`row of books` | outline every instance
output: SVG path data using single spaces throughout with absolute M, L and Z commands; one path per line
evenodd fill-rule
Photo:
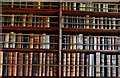
M 118 36 L 96 36 L 88 35 L 88 36 L 81 34 L 77 34 L 79 35 L 63 35 L 62 38 L 62 49 L 70 49 L 73 50 L 71 49 L 77 50 L 75 49 L 84 50 L 120 50 L 120 37 Z
M 58 16 L 44 16 L 31 14 L 26 15 L 28 14 L 16 14 L 18 15 L 14 14 L 4 14 L 2 15 L 2 19 L 1 23 L 2 21 L 2 26 L 23 26 L 38 27 L 48 27 L 55 26 L 57 23 L 58 25 L 58 20 L 53 20 L 58 18 L 56 17 Z M 55 25 L 53 25 L 54 23 Z
M 19 33 L 12 32 L 8 33 L 1 33 L 2 40 L 1 38 L 2 49 L 3 48 L 33 48 L 40 49 L 38 48 L 45 49 L 56 49 L 57 43 L 57 35 L 52 34 L 50 35 L 44 34 L 46 33 L 40 34 L 32 34 L 34 33 L 29 34 Z
M 80 76 L 87 77 L 120 77 L 120 54 L 106 54 L 97 52 L 92 54 L 90 53 L 63 53 L 62 58 L 62 76 L 75 76 L 82 77 Z
M 42 2 L 38 1 L 37 3 L 37 1 L 33 2 L 34 1 L 30 2 L 26 1 L 21 1 L 15 2 L 17 1 L 13 0 L 10 2 L 5 1 L 5 3 L 3 0 L 2 5 L 2 7 L 9 8 L 32 8 L 45 9 L 58 9 L 58 2 Z
M 99 3 L 95 2 L 97 3 L 91 2 L 63 2 L 62 5 L 62 9 L 65 10 L 74 10 L 87 11 L 91 11 L 104 12 L 119 12 L 120 10 L 120 4 L 112 3 Z
M 117 29 L 118 28 L 120 23 L 120 19 L 119 18 L 115 18 L 101 17 L 92 17 L 88 15 L 84 16 L 64 16 L 62 17 L 63 21 L 62 19 L 63 23 L 61 24 L 64 26 L 62 27 L 69 28 L 87 28 L 102 29 Z
M 43 52 L 39 53 L 36 52 L 32 53 L 34 52 L 29 53 L 23 52 L 0 52 L 0 76 L 57 76 L 58 63 L 57 62 L 58 58 L 57 57 L 57 53 L 41 53 Z

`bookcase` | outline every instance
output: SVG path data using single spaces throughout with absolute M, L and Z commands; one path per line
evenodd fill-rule
M 120 24 L 120 2 L 2 2 L 1 26 L 2 31 L 0 34 L 1 38 L 1 42 L 0 63 L 0 77 L 6 78 L 31 77 L 56 77 L 54 78 L 63 77 L 112 77 L 110 78 L 116 77 L 120 77 L 120 39 L 120 28 L 119 30 Z

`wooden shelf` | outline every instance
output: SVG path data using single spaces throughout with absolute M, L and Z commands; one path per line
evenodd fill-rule
M 43 9 L 29 8 L 2 8 L 2 13 L 4 14 L 5 13 L 14 14 L 12 13 L 17 14 L 15 13 L 20 14 L 37 14 L 46 15 L 50 15 L 48 16 L 54 15 L 54 16 L 59 14 L 59 11 L 56 9 Z
M 2 51 L 9 52 L 39 52 L 37 53 L 42 52 L 50 52 L 54 53 L 58 52 L 58 50 L 50 49 L 36 49 L 24 48 L 2 48 Z
M 59 78 L 57 77 L 53 77 L 55 76 L 49 77 L 43 77 L 31 76 L 2 76 L 4 77 L 0 77 L 1 78 Z
M 76 16 L 84 16 L 89 15 L 93 17 L 118 17 L 116 18 L 120 17 L 120 13 L 112 12 L 100 12 L 90 11 L 86 11 L 72 10 L 62 10 L 62 14 L 65 15 L 71 16 L 69 15 Z
M 78 34 L 78 33 L 90 35 L 92 34 L 93 35 L 110 35 L 108 36 L 116 35 L 120 35 L 120 29 L 91 29 L 77 28 L 61 28 L 63 29 L 63 33 L 66 34 L 70 33 L 71 34 Z
M 28 27 L 18 26 L 20 27 L 16 26 L 1 26 L 2 33 L 3 32 L 11 32 L 9 31 L 14 32 L 27 32 L 31 33 L 29 32 L 40 33 L 44 32 L 47 33 L 53 33 L 58 32 L 59 28 L 58 30 L 58 27 Z
M 67 53 L 94 53 L 98 52 L 103 53 L 119 53 L 120 55 L 120 50 L 69 50 L 71 49 L 67 50 L 62 49 L 61 51 Z

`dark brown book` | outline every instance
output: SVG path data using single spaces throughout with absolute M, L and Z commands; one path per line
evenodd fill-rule
M 76 66 L 77 64 L 76 68 L 75 72 L 76 70 L 76 76 L 79 77 L 80 75 L 80 65 L 79 67 L 80 63 L 80 53 L 76 53 Z
M 66 76 L 66 53 L 63 53 L 63 61 L 62 59 L 63 63 L 63 68 L 62 72 L 63 76 Z
M 57 65 L 57 59 L 58 61 L 57 56 L 57 54 L 55 52 L 53 55 L 54 58 L 53 59 L 54 63 L 52 64 Z M 54 73 L 53 76 L 57 76 L 57 66 L 54 66 L 53 69 Z

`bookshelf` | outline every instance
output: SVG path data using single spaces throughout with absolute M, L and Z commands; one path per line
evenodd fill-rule
M 58 77 L 96 77 L 120 77 L 120 57 L 120 36 L 119 38 L 120 32 L 120 3 L 118 2 L 2 2 L 1 27 L 2 33 L 0 33 L 1 39 L 1 47 L 2 49 L 0 53 L 0 77 L 6 78 L 11 77 L 11 78 L 34 77 L 53 77 L 51 78 Z

